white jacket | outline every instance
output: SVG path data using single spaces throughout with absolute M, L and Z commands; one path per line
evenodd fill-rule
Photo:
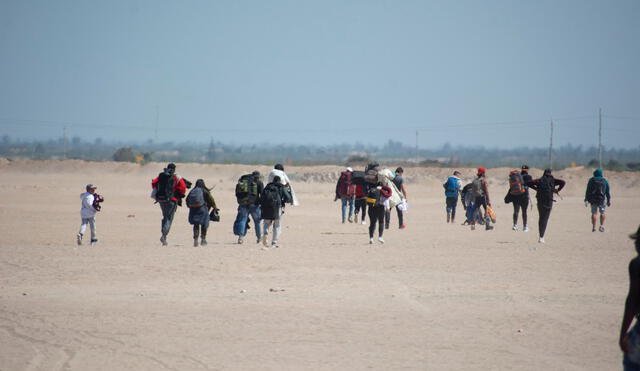
M 85 192 L 80 195 L 81 201 L 81 211 L 80 209 L 81 218 L 91 218 L 95 216 L 97 211 L 94 209 L 93 205 L 94 199 L 94 195 L 89 192 Z
M 297 198 L 294 190 L 290 183 L 290 181 L 288 177 L 284 171 L 276 169 L 272 169 L 268 176 L 268 183 L 274 182 L 273 181 L 274 177 L 276 176 L 280 177 L 280 180 L 281 184 L 285 185 L 289 184 L 289 188 L 291 192 L 292 198 L 293 199 L 292 204 L 294 206 L 298 206 L 299 202 Z

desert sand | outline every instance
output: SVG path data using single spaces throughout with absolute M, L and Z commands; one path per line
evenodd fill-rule
M 530 233 L 511 231 L 512 206 L 503 204 L 508 168 L 489 169 L 490 191 L 499 218 L 494 231 L 475 230 L 463 226 L 460 207 L 457 224 L 446 224 L 442 183 L 453 169 L 405 168 L 410 207 L 406 230 L 398 230 L 395 211 L 383 244 L 368 245 L 367 226 L 340 222 L 339 203 L 332 202 L 339 166 L 286 167 L 302 205 L 286 209 L 280 248 L 267 250 L 256 244 L 252 228 L 244 245 L 237 245 L 232 229 L 236 206 L 233 190 L 238 176 L 258 168 L 265 175 L 267 166 L 178 164 L 178 173 L 193 181 L 201 177 L 212 187 L 223 221 L 211 224 L 208 246 L 193 248 L 186 207 L 178 208 L 167 248 L 159 245 L 161 211 L 149 197 L 151 180 L 165 164 L 94 163 L 79 161 L 33 161 L 0 159 L 0 370 L 529 370 L 614 370 L 622 368 L 617 338 L 628 283 L 627 264 L 635 254 L 629 235 L 640 224 L 640 174 L 604 173 L 611 183 L 613 198 L 605 233 L 591 233 L 588 210 L 581 201 L 591 170 L 576 167 L 555 173 L 569 183 L 553 210 L 544 245 L 537 243 L 537 210 L 530 211 Z M 79 224 L 80 195 L 87 183 L 95 183 L 106 200 L 97 218 L 99 245 L 77 247 L 75 239 Z M 468 180 L 474 169 L 460 169 Z M 541 176 L 541 169 L 532 169 L 533 176 Z

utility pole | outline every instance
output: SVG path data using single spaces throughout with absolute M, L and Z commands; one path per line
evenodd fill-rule
M 415 134 L 416 136 L 415 152 L 416 166 L 418 165 L 418 139 L 419 133 L 417 129 Z
M 549 159 L 549 168 L 552 169 L 552 161 L 553 141 L 553 135 L 554 129 L 553 120 L 551 120 L 550 123 L 550 136 L 549 155 L 548 153 Z
M 63 128 L 63 158 L 66 159 L 67 157 L 67 128 L 65 125 Z
M 598 137 L 599 141 L 598 148 L 598 154 L 599 168 L 603 169 L 602 168 L 602 110 L 603 109 L 599 108 L 599 128 Z
M 156 108 L 155 125 L 155 139 L 154 139 L 157 144 L 158 141 L 158 133 L 159 115 L 159 106 L 157 105 L 154 107 Z

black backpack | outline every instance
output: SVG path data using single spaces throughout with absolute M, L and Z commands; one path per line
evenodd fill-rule
M 205 205 L 204 194 L 203 189 L 200 187 L 196 187 L 190 191 L 186 198 L 186 203 L 189 208 L 198 208 L 204 205 Z
M 171 201 L 174 195 L 175 177 L 172 173 L 166 171 L 159 174 L 158 178 L 156 197 L 157 202 L 166 202 Z
M 248 174 L 241 177 L 236 185 L 235 192 L 238 204 L 244 206 L 250 205 L 254 203 L 258 198 L 258 185 L 255 178 L 252 174 Z
M 590 190 L 588 201 L 595 204 L 595 203 L 600 204 L 605 201 L 606 193 L 606 187 L 604 179 L 593 179 L 592 184 Z
M 271 210 L 275 210 L 279 209 L 282 203 L 280 189 L 277 185 L 269 184 L 263 189 L 260 199 L 260 204 L 262 208 Z
M 540 178 L 538 185 L 537 196 L 540 198 L 549 199 L 553 199 L 553 194 L 555 190 L 555 181 L 553 176 L 544 176 Z

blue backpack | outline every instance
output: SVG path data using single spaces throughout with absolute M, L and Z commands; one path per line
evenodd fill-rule
M 445 189 L 445 195 L 448 197 L 457 197 L 459 189 L 458 184 L 459 186 L 459 181 L 456 177 L 452 176 L 447 179 L 447 180 L 443 186 Z

